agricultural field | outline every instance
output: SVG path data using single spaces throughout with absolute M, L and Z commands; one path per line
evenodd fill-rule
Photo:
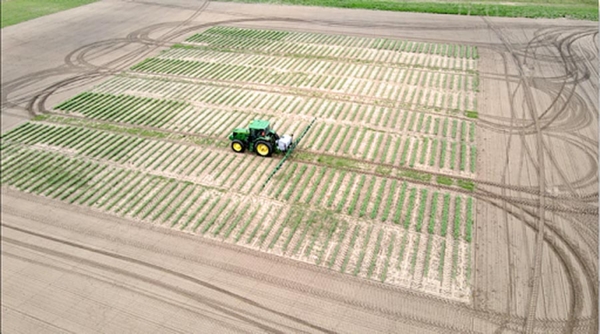
M 476 218 L 475 179 L 477 172 L 477 94 L 479 89 L 478 48 L 467 45 L 426 43 L 414 41 L 216 26 L 189 36 L 185 41 L 134 65 L 127 71 L 54 106 L 51 111 L 1 136 L 1 185 L 137 221 L 145 222 L 323 267 L 338 272 L 464 302 L 470 302 Z M 246 126 L 253 119 L 268 119 L 279 134 L 306 134 L 280 169 L 275 168 L 283 157 L 261 158 L 252 153 L 236 154 L 230 149 L 227 137 L 233 128 Z

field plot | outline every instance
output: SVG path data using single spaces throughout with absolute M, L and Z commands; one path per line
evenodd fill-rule
M 328 268 L 335 271 L 467 302 L 471 299 L 472 244 L 475 220 L 474 178 L 477 171 L 477 48 L 471 46 L 226 27 L 213 27 L 158 55 L 138 63 L 128 71 L 58 105 L 50 112 L 2 136 L 2 184 L 7 186 L 140 221 L 149 222 Z M 269 182 L 268 178 L 282 157 L 262 158 L 250 153 L 236 154 L 230 149 L 227 137 L 233 128 L 246 126 L 253 119 L 269 119 L 279 134 L 298 134 L 313 124 L 292 155 Z

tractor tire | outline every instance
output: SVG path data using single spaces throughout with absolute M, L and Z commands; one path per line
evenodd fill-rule
M 234 140 L 233 142 L 232 140 L 231 146 L 232 150 L 237 153 L 243 153 L 245 150 L 244 143 L 239 140 Z
M 271 144 L 265 141 L 258 141 L 255 146 L 255 150 L 258 155 L 264 157 L 268 157 L 272 155 L 272 148 Z

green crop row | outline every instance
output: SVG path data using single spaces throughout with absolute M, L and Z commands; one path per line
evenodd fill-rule
M 323 177 L 328 169 L 326 168 L 321 168 L 319 173 L 309 192 L 305 201 L 305 203 L 311 203 L 311 201 L 315 193 L 317 188 L 321 183 L 321 181 Z
M 354 269 L 353 275 L 356 276 L 360 271 L 364 257 L 366 253 L 367 248 L 374 225 L 370 225 L 366 233 L 361 250 Z
M 356 225 L 353 232 L 347 249 L 346 254 L 342 263 L 340 271 L 343 273 L 345 272 L 347 266 L 350 259 L 350 257 L 354 249 L 354 246 L 360 230 L 360 226 Z
M 269 206 L 268 208 L 258 221 L 258 223 L 248 236 L 246 240 L 246 244 L 251 243 L 254 239 L 257 233 L 268 216 L 273 207 Z M 235 240 L 236 243 L 245 232 L 251 223 L 254 217 L 261 209 L 257 209 L 252 215 L 249 219 L 247 219 L 245 223 L 237 234 Z
M 410 138 L 411 137 L 408 137 L 405 139 L 403 151 L 402 152 L 400 164 L 403 166 L 406 164 L 406 160 L 408 152 L 409 152 Z
M 459 251 L 458 244 L 458 243 L 455 239 L 452 249 L 452 259 L 451 276 L 453 280 L 456 279 L 458 268 L 457 269 L 458 259 L 458 249 Z
M 455 208 L 454 227 L 454 231 L 453 235 L 454 239 L 458 239 L 460 236 L 460 232 L 461 212 L 461 197 L 457 196 L 455 199 Z
M 441 140 L 441 151 L 440 155 L 439 166 L 440 168 L 444 168 L 446 157 L 446 152 L 447 144 L 446 140 Z
M 311 166 L 308 172 L 305 177 L 304 173 L 298 173 L 303 177 L 304 177 L 302 182 L 299 187 L 300 190 L 296 192 L 296 194 L 293 200 L 295 202 L 299 202 L 304 192 L 307 188 L 307 186 L 310 181 L 314 175 L 315 172 L 317 168 L 316 166 Z
M 198 199 L 203 193 L 203 191 L 199 191 L 194 197 L 179 213 L 172 222 L 171 227 L 173 227 L 178 224 L 183 217 L 188 211 L 192 205 L 196 204 Z M 183 225 L 186 225 L 180 228 L 182 229 L 186 227 L 189 222 L 188 222 Z M 208 201 L 208 197 L 206 198 L 205 198 L 204 202 Z M 135 186 L 131 188 L 131 189 L 135 188 Z
M 471 173 L 475 173 L 476 165 L 476 161 L 477 153 L 476 148 L 475 146 L 471 146 L 470 163 L 470 169 Z
M 219 216 L 231 202 L 231 199 L 226 199 L 219 208 L 220 209 L 215 210 L 217 204 L 221 203 L 220 198 L 214 201 L 197 221 L 191 230 L 195 232 L 199 227 L 204 224 L 204 226 L 201 231 L 202 234 L 205 234 L 213 225 L 216 221 Z M 213 214 L 211 219 L 207 221 L 207 218 L 212 214 Z
M 445 261 L 446 244 L 446 240 L 443 240 L 442 242 L 442 246 L 441 246 L 439 259 L 438 274 L 438 278 L 441 283 L 443 280 L 443 272 Z
M 460 170 L 463 171 L 465 170 L 466 158 L 467 150 L 467 146 L 464 142 L 462 143 L 461 144 L 461 151 L 460 166 Z
M 334 169 L 330 169 L 329 173 L 325 181 L 317 199 L 316 202 L 320 204 L 323 203 L 323 199 L 326 193 L 330 186 L 334 176 L 335 176 L 336 172 Z
M 392 255 L 394 247 L 396 234 L 392 232 L 390 239 L 388 243 L 388 247 L 387 249 L 385 262 L 381 272 L 380 279 L 384 283 L 386 279 L 389 266 L 390 259 Z
M 306 236 L 311 228 L 313 223 L 314 223 L 317 215 L 317 213 L 313 211 L 310 215 L 306 221 L 304 225 L 304 228 L 300 237 L 296 243 L 296 244 L 293 250 L 292 255 L 296 255 L 298 252 L 306 237 Z
M 428 147 L 429 147 L 429 140 L 426 136 L 423 140 L 423 143 L 420 158 L 419 163 L 423 165 L 425 164 L 425 159 Z M 431 154 L 432 158 L 434 155 L 433 151 Z
M 384 230 L 380 229 L 376 240 L 375 247 L 373 251 L 369 267 L 368 266 L 367 278 L 371 278 L 372 275 L 376 265 L 378 256 L 381 246 L 382 238 L 383 238 Z
M 372 194 L 376 179 L 375 177 L 372 177 L 367 191 L 365 194 L 365 198 L 363 199 L 359 214 L 359 217 L 362 217 L 366 215 L 368 205 L 370 201 L 371 194 Z
M 362 187 L 363 187 L 366 177 L 365 175 L 361 175 L 359 182 L 357 186 L 357 190 L 354 193 L 353 199 L 352 200 L 349 206 L 347 214 L 352 215 L 354 211 L 360 195 Z
M 54 109 L 60 110 L 68 113 L 73 112 L 81 113 L 87 117 L 94 119 L 154 127 L 160 128 L 174 118 L 179 116 L 189 105 L 182 102 L 143 97 L 139 97 L 130 95 L 117 95 L 97 93 L 85 92 L 56 106 Z
M 451 149 L 450 164 L 450 168 L 454 170 L 456 165 L 456 158 L 457 144 L 456 142 L 452 142 L 451 145 Z
M 467 197 L 466 214 L 466 222 L 465 235 L 465 239 L 467 242 L 471 242 L 472 238 L 473 218 L 473 201 L 471 197 Z
M 397 206 L 395 214 L 393 218 L 394 225 L 395 224 L 399 224 L 401 215 L 402 209 L 404 205 L 404 201 L 407 187 L 407 183 L 403 181 L 402 185 L 398 202 L 396 206 Z
M 371 50 L 385 50 L 406 52 L 420 54 L 438 55 L 455 58 L 478 59 L 477 48 L 471 46 L 448 44 L 436 44 L 390 39 L 378 39 L 309 33 L 301 33 L 234 28 L 228 27 L 219 27 L 229 29 L 225 31 L 217 31 L 212 28 L 202 33 L 191 36 L 185 41 L 191 43 L 201 43 L 211 49 L 229 49 L 247 50 L 258 53 L 274 52 L 271 50 L 285 50 L 275 52 L 289 56 L 311 56 L 316 58 L 331 59 L 350 59 L 371 60 L 373 56 Z M 183 45 L 178 45 L 179 48 L 190 48 L 193 46 Z M 336 46 L 336 51 L 333 55 L 331 46 Z
M 408 229 L 411 221 L 412 214 L 412 210 L 413 210 L 416 198 L 417 189 L 415 188 L 411 188 L 408 203 L 407 209 L 404 220 L 404 224 L 403 224 L 405 229 Z
M 301 221 L 303 217 L 301 212 L 293 210 L 287 217 L 285 221 L 280 224 L 278 229 L 276 230 L 275 235 L 271 238 L 271 242 L 268 245 L 268 249 L 272 249 L 279 239 L 281 235 L 286 227 L 292 226 L 291 230 L 295 231 L 295 228 L 293 226 L 297 226 Z M 287 246 L 284 246 L 284 249 L 287 249 Z
M 338 241 L 330 258 L 328 262 L 328 267 L 331 269 L 336 260 L 343 241 L 346 235 L 348 228 L 348 223 L 344 220 L 339 236 Z
M 328 249 L 329 243 L 336 230 L 338 227 L 338 222 L 336 219 L 334 222 L 330 224 L 329 228 L 327 231 L 325 242 L 323 244 L 319 252 L 316 263 L 318 266 L 322 261 L 326 250 Z
M 450 194 L 445 194 L 444 197 L 444 201 L 442 214 L 441 229 L 441 233 L 440 233 L 442 237 L 445 237 L 447 233 L 447 228 L 449 216 L 450 206 Z
M 438 192 L 434 192 L 432 198 L 430 213 L 428 228 L 428 232 L 429 234 L 433 234 L 435 229 L 436 218 L 437 212 Z
M 262 246 L 264 242 L 271 232 L 275 224 L 278 222 L 277 215 L 273 215 L 273 216 L 270 222 L 267 226 L 267 227 L 260 236 L 258 240 L 260 246 Z M 286 223 L 290 218 L 293 212 L 290 210 L 287 214 L 285 219 L 283 223 L 281 223 L 282 225 Z
M 402 264 L 404 260 L 404 256 L 406 248 L 408 241 L 408 233 L 406 232 L 404 233 L 403 234 L 402 241 L 400 246 L 400 250 L 398 255 L 397 268 L 398 269 L 400 269 Z
M 321 219 L 318 224 L 317 228 L 313 230 L 309 244 L 306 248 L 304 254 L 306 258 L 310 257 L 316 241 L 319 238 L 321 231 L 324 226 L 324 223 Z
M 354 185 L 356 176 L 356 173 L 351 173 L 350 179 L 347 186 L 346 187 L 338 204 L 335 211 L 339 214 L 341 212 L 345 204 L 349 194 L 352 189 L 352 185 Z
M 432 236 L 428 236 L 427 239 L 426 249 L 424 262 L 423 273 L 423 277 L 428 278 L 430 263 L 431 254 L 432 242 Z
M 389 194 L 387 198 L 386 204 L 384 208 L 384 211 L 381 218 L 381 221 L 387 221 L 390 211 L 392 203 L 394 198 L 397 182 L 397 180 L 393 179 L 390 188 Z
M 299 171 L 292 181 L 288 190 L 283 197 L 286 201 L 290 199 L 291 196 L 295 190 L 297 185 L 300 180 L 305 174 L 306 169 L 308 168 L 307 165 L 302 165 L 299 170 Z M 294 174 L 295 168 L 294 168 L 290 171 L 290 175 Z
M 410 271 L 411 275 L 414 275 L 415 266 L 416 266 L 417 259 L 419 252 L 419 247 L 421 236 L 421 234 L 417 234 L 415 243 L 414 243 L 412 255 L 411 260 L 411 267 Z
M 382 180 L 377 193 L 371 214 L 371 219 L 375 219 L 377 216 L 382 198 L 383 197 L 383 193 L 386 188 L 386 185 L 387 179 L 382 179 Z
M 416 230 L 417 232 L 421 232 L 423 221 L 425 214 L 425 210 L 427 203 L 427 198 L 428 190 L 426 189 L 421 189 L 421 196 L 419 208 L 416 225 Z
M 221 231 L 227 224 L 231 222 L 233 225 L 233 221 L 237 220 L 236 219 L 232 219 L 233 216 L 237 216 L 236 213 L 237 206 L 234 206 L 230 208 L 228 213 L 222 218 L 220 224 L 216 226 L 213 232 L 212 233 L 215 237 L 219 235 Z M 248 204 L 245 206 L 246 210 L 249 206 L 249 204 Z
M 290 232 L 285 240 L 282 247 L 281 246 L 281 251 L 285 254 L 289 245 L 297 231 L 301 224 L 304 217 L 304 215 L 302 214 L 298 214 L 292 223 L 292 227 L 290 230 Z
M 346 172 L 344 169 L 339 175 L 327 202 L 327 207 L 332 208 L 334 200 L 338 197 L 338 192 L 344 178 L 345 178 Z

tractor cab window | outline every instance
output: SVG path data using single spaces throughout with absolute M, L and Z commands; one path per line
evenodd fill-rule
M 263 130 L 257 129 L 252 129 L 251 128 L 250 133 L 252 139 L 258 138 L 263 134 L 261 134 Z

